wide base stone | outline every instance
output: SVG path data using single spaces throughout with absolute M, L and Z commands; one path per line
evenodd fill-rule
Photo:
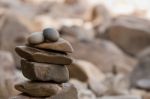
M 62 91 L 59 93 L 50 97 L 42 97 L 44 98 L 36 97 L 32 97 L 25 95 L 22 94 L 11 98 L 9 99 L 78 99 L 78 96 L 76 88 L 72 85 L 68 83 L 66 83 L 62 85 Z
M 50 81 L 58 83 L 64 83 L 68 81 L 69 79 L 69 72 L 66 66 L 57 65 L 51 64 L 40 63 L 25 61 L 27 60 L 22 60 L 21 63 L 21 67 L 23 75 L 27 78 L 34 81 Z

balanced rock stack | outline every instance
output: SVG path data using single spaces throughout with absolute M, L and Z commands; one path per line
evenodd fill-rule
M 19 56 L 23 58 L 21 61 L 21 67 L 23 75 L 27 78 L 31 80 L 29 81 L 23 82 L 14 86 L 16 89 L 22 92 L 23 93 L 11 99 L 77 99 L 77 90 L 70 84 L 66 82 L 69 80 L 69 72 L 67 66 L 71 64 L 73 60 L 72 59 L 68 54 L 73 52 L 73 49 L 70 43 L 62 38 L 60 38 L 59 33 L 55 30 L 51 28 L 45 28 L 42 33 L 32 33 L 28 38 L 28 44 L 25 45 L 27 46 L 19 46 L 15 49 Z

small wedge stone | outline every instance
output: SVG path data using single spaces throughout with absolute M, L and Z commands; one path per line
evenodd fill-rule
M 42 43 L 41 44 L 33 45 L 34 47 L 42 49 L 46 49 L 58 51 L 63 52 L 67 52 L 72 53 L 73 51 L 73 49 L 70 43 L 67 41 L 61 38 L 56 42 L 50 42 L 52 43 L 48 42 Z

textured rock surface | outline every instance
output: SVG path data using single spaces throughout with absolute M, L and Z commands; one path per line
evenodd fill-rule
M 69 79 L 69 73 L 67 68 L 65 67 L 67 66 L 55 65 L 51 64 L 37 63 L 33 62 L 29 62 L 25 60 L 22 60 L 21 62 L 22 66 L 21 68 L 24 76 L 31 80 L 46 81 L 53 81 L 58 83 L 62 83 L 68 81 Z
M 37 48 L 46 49 L 53 50 L 63 52 L 73 52 L 73 49 L 70 43 L 67 41 L 61 38 L 56 42 L 50 43 L 44 43 L 33 46 Z
M 24 46 L 17 46 L 19 47 L 15 47 L 17 48 L 15 49 L 18 54 L 19 55 L 23 58 L 24 58 L 30 61 L 39 62 L 44 63 L 42 62 L 47 63 L 55 64 L 70 65 L 72 62 L 72 60 L 70 56 L 68 55 L 63 54 L 59 53 L 57 53 L 50 51 L 52 52 L 48 51 L 44 51 L 30 47 Z

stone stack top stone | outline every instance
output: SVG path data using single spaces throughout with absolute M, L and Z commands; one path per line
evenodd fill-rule
M 47 28 L 43 30 L 43 34 L 45 39 L 52 42 L 56 42 L 59 38 L 60 36 L 58 32 L 54 29 L 50 28 Z
M 26 45 L 41 49 L 45 49 L 50 50 L 63 52 L 68 53 L 66 52 L 72 53 L 73 51 L 73 49 L 70 43 L 62 38 L 60 38 L 59 33 L 55 30 L 51 28 L 47 28 L 43 30 L 43 33 L 38 32 L 34 33 L 31 34 L 28 38 L 28 44 Z
M 73 51 L 73 49 L 70 43 L 62 38 L 58 38 L 60 39 L 56 42 L 52 42 L 52 43 L 47 42 L 35 45 L 34 46 L 34 47 L 43 49 L 56 50 L 54 51 L 67 52 L 72 53 Z
M 60 37 L 59 33 L 55 30 L 51 28 L 47 28 L 42 31 L 44 32 L 37 32 L 33 33 L 27 38 L 28 44 L 27 44 L 23 46 L 17 46 L 15 49 L 16 53 L 22 58 L 21 61 L 21 69 L 24 76 L 30 80 L 28 81 L 22 82 L 14 86 L 17 90 L 22 92 L 22 94 L 17 96 L 11 99 L 60 99 L 77 99 L 77 92 L 76 88 L 68 83 L 69 79 L 69 73 L 67 65 L 70 65 L 73 61 L 72 57 L 67 53 L 72 53 L 73 49 L 70 43 L 62 38 Z

